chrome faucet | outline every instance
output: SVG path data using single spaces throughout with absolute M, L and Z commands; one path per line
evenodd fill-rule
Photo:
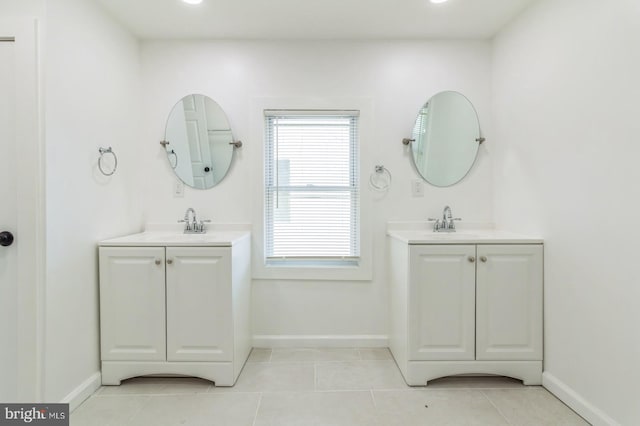
M 187 227 L 189 227 L 190 223 L 194 224 L 195 225 L 197 223 L 195 210 L 193 208 L 189 207 L 186 211 L 185 213 L 184 220 L 187 224 Z M 193 217 L 192 222 L 189 221 L 189 216 L 191 213 Z
M 448 221 L 452 219 L 452 212 L 450 206 L 449 207 L 448 205 L 444 207 L 443 212 L 443 223 L 448 223 Z
M 428 221 L 435 221 L 433 229 L 434 232 L 456 232 L 455 224 L 454 221 L 458 221 L 462 219 L 453 217 L 451 208 L 448 205 L 444 207 L 443 212 L 442 219 L 429 218 Z
M 206 229 L 205 224 L 211 222 L 210 220 L 201 220 L 199 223 L 197 220 L 196 213 L 193 208 L 189 207 L 186 211 L 183 220 L 177 221 L 180 223 L 185 223 L 184 234 L 201 233 L 206 233 Z

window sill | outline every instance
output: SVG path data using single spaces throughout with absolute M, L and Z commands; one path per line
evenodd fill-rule
M 372 268 L 363 259 L 340 262 L 330 262 L 326 263 L 312 262 L 301 263 L 296 261 L 276 261 L 260 262 L 260 265 L 254 265 L 253 270 L 253 278 L 267 280 L 314 280 L 321 281 L 325 280 L 354 281 L 367 281 L 372 280 Z

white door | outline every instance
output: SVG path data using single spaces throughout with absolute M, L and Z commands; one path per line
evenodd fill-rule
M 39 110 L 37 46 L 36 35 L 37 22 L 32 19 L 8 19 L 0 17 L 0 231 L 12 232 L 16 240 L 8 246 L 8 234 L 0 234 L 0 317 L 0 402 L 18 401 L 23 402 L 40 400 L 42 396 L 43 335 L 44 321 L 43 307 L 44 267 L 44 189 L 43 151 L 39 139 Z
M 167 361 L 233 361 L 233 340 L 231 254 L 231 248 L 193 247 L 167 247 Z
M 200 95 L 192 95 L 184 98 L 183 102 L 190 152 L 194 181 L 194 186 L 201 189 L 213 186 L 213 177 L 211 157 L 211 151 L 209 142 L 207 116 L 206 108 L 205 97 Z
M 542 332 L 543 262 L 541 245 L 479 245 L 478 250 L 477 279 L 477 360 L 542 360 Z
M 17 198 L 15 176 L 16 141 L 15 128 L 13 124 L 15 120 L 15 92 L 13 88 L 15 80 L 15 44 L 11 41 L 0 41 L 0 233 L 0 373 L 0 402 L 16 401 L 18 379 L 17 375 L 18 355 L 18 314 L 17 310 L 18 302 L 17 238 L 13 244 L 8 245 L 11 233 L 17 237 L 17 213 L 16 208 Z
M 99 251 L 101 352 L 102 361 L 163 361 L 166 356 L 165 321 L 165 255 L 163 247 L 101 247 Z
M 475 245 L 424 245 L 410 247 L 409 311 L 409 360 L 474 360 L 475 353 Z

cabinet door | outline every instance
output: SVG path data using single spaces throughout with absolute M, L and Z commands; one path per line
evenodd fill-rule
M 476 356 L 478 360 L 542 360 L 542 342 L 543 250 L 541 245 L 478 245 L 477 283 L 477 352 Z
M 102 360 L 120 360 L 135 361 L 164 360 L 166 355 L 165 332 L 165 283 L 164 248 L 152 247 L 101 247 L 99 251 L 100 281 L 100 307 L 101 353 Z
M 167 247 L 167 361 L 233 361 L 233 337 L 231 279 L 231 248 L 194 247 Z
M 475 308 L 475 245 L 426 245 L 410 247 L 409 308 L 409 360 L 473 360 L 475 355 L 475 332 L 474 328 Z

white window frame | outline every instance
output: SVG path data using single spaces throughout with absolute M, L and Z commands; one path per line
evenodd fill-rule
M 373 120 L 373 110 L 371 98 L 325 98 L 321 99 L 311 98 L 307 99 L 295 98 L 257 98 L 252 100 L 251 112 L 253 140 L 261 142 L 261 149 L 257 150 L 261 155 L 255 161 L 254 199 L 257 204 L 253 214 L 252 251 L 252 274 L 254 279 L 299 280 L 312 280 L 323 281 L 328 280 L 349 281 L 372 280 L 371 201 L 370 191 L 366 191 L 367 186 L 362 184 L 369 181 L 365 177 L 367 165 L 370 161 L 365 153 L 372 151 L 362 149 L 363 144 L 371 140 L 371 131 Z M 265 157 L 266 153 L 265 128 L 265 114 L 266 110 L 306 110 L 359 111 L 359 148 L 360 156 L 358 169 L 360 185 L 360 257 L 350 262 L 305 263 L 291 262 L 267 262 L 265 254 Z
M 303 266 L 324 266 L 331 264 L 337 266 L 354 265 L 359 261 L 360 253 L 360 212 L 359 203 L 360 193 L 358 120 L 360 111 L 312 110 L 265 110 L 264 114 L 265 118 L 265 142 L 266 146 L 265 157 L 265 218 L 266 261 L 268 265 Z M 304 121 L 304 117 L 309 117 L 321 123 L 323 119 L 328 124 L 336 119 L 349 122 L 348 158 L 349 166 L 347 182 L 338 186 L 333 185 L 327 186 L 317 185 L 318 181 L 314 181 L 313 190 L 329 194 L 349 194 L 350 206 L 348 217 L 349 230 L 348 232 L 349 254 L 329 253 L 325 256 L 310 252 L 305 255 L 294 250 L 290 255 L 282 254 L 278 256 L 273 252 L 279 241 L 287 241 L 287 237 L 281 240 L 275 230 L 277 225 L 276 212 L 280 193 L 283 189 L 295 198 L 295 194 L 309 194 L 310 187 L 304 186 L 289 185 L 284 187 L 280 186 L 279 177 L 278 154 L 279 150 L 278 133 L 280 120 L 295 122 L 299 120 Z M 313 213 L 308 211 L 303 214 Z M 316 178 L 322 179 L 321 175 Z

